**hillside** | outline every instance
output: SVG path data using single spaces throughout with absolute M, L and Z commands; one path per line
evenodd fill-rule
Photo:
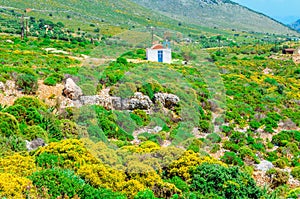
M 299 171 L 300 167 L 299 156 L 300 129 L 299 82 L 300 69 L 289 56 L 273 53 L 274 46 L 269 44 L 235 46 L 205 50 L 196 45 L 176 46 L 181 49 L 174 54 L 179 61 L 172 64 L 165 64 L 145 61 L 145 50 L 134 48 L 113 59 L 100 59 L 87 56 L 93 54 L 94 45 L 87 41 L 78 43 L 40 38 L 28 38 L 21 40 L 13 36 L 0 35 L 0 80 L 1 84 L 0 103 L 0 198 L 37 198 L 54 199 L 58 197 L 81 198 L 135 199 L 186 198 L 291 198 L 296 199 L 300 191 Z M 109 46 L 101 42 L 97 48 L 114 50 L 115 46 Z M 181 64 L 183 57 L 189 60 L 189 64 Z
M 166 29 L 177 30 L 182 33 L 199 32 L 199 30 L 204 29 L 210 33 L 210 28 L 202 28 L 198 25 L 187 25 L 182 27 L 178 26 L 179 21 L 168 17 L 165 17 L 128 0 L 117 0 L 119 1 L 107 0 L 102 1 L 98 0 L 89 1 L 87 0 L 82 1 L 76 0 L 75 1 L 69 0 L 61 1 L 63 0 L 52 1 L 42 0 L 37 3 L 33 0 L 19 1 L 21 0 L 1 0 L 1 7 L 9 10 L 13 10 L 20 13 L 23 13 L 24 9 L 29 8 L 32 10 L 26 16 L 46 19 L 55 22 L 63 22 L 68 28 L 74 32 L 77 32 L 78 28 L 82 31 L 85 31 L 93 33 L 96 28 L 99 28 L 100 33 L 109 35 L 113 35 L 132 29 L 137 29 L 141 28 L 143 31 L 147 30 L 147 27 L 154 26 Z
M 139 1 L 123 0 L 115 1 L 109 0 L 101 1 L 97 0 L 89 1 L 68 0 L 64 1 L 60 0 L 50 2 L 45 0 L 42 0 L 38 2 L 31 0 L 22 1 L 18 0 L 1 0 L 1 7 L 21 13 L 27 8 L 31 8 L 31 12 L 27 13 L 28 16 L 50 20 L 56 23 L 63 22 L 72 31 L 76 33 L 79 30 L 94 34 L 98 27 L 100 33 L 105 34 L 112 35 L 133 29 L 141 29 L 147 32 L 147 27 L 153 26 L 186 34 L 203 32 L 216 34 L 225 33 L 222 29 L 243 31 L 285 34 L 296 34 L 295 32 L 273 20 L 230 1 L 202 1 L 198 2 L 193 0 L 172 2 L 174 1 Z M 214 29 L 219 27 L 219 31 Z
M 300 54 L 283 54 L 282 50 L 288 48 L 300 49 L 300 43 L 287 35 L 257 33 L 229 29 L 211 28 L 175 19 L 127 0 L 114 1 L 110 0 L 39 0 L 2 0 L 0 8 L 0 199 L 213 199 L 299 199 L 300 190 Z M 152 38 L 163 45 L 164 38 L 170 40 L 172 62 L 167 64 L 146 60 L 146 48 L 150 45 Z M 238 6 L 230 1 L 204 0 L 199 3 L 203 6 Z M 182 6 L 199 6 L 188 0 L 181 0 Z M 19 25 L 25 14 L 24 29 Z M 152 35 L 149 26 L 155 26 Z M 19 36 L 25 30 L 24 38 Z
M 132 0 L 135 2 L 147 8 L 150 8 L 164 15 L 180 21 L 184 24 L 189 23 L 195 24 L 203 26 L 213 27 L 230 29 L 243 30 L 248 31 L 276 33 L 281 34 L 295 34 L 295 32 L 291 30 L 286 26 L 266 16 L 227 0 L 178 0 L 174 1 L 168 0 L 164 1 L 154 0 Z
M 300 31 L 300 19 L 298 20 L 289 26 L 292 26 L 290 27 L 298 31 Z

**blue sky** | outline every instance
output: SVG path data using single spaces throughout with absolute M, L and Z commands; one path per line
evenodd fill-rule
M 272 17 L 284 23 L 290 23 L 295 21 L 300 18 L 300 0 L 231 0 L 233 1 L 245 6 L 246 6 L 256 11 L 258 11 Z

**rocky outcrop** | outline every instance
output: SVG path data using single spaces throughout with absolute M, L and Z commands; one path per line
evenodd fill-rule
M 262 160 L 261 162 L 260 160 L 260 163 L 255 165 L 255 169 L 259 171 L 263 171 L 265 172 L 269 170 L 270 169 L 274 168 L 274 165 L 270 162 L 266 160 Z
M 124 110 L 130 110 L 141 109 L 145 110 L 150 109 L 153 104 L 149 97 L 139 92 L 136 92 L 132 98 L 125 100 L 124 100 L 123 104 Z
M 178 105 L 179 101 L 180 101 L 179 97 L 173 94 L 163 93 L 157 93 L 154 95 L 154 99 L 155 103 L 161 103 L 164 107 L 169 108 L 171 108 L 177 105 Z
M 31 141 L 30 142 L 26 140 L 25 143 L 26 141 L 26 147 L 28 151 L 31 151 L 36 149 L 41 146 L 45 146 L 45 143 L 43 139 L 40 138 L 36 138 L 38 139 L 35 139 Z
M 79 99 L 83 94 L 81 88 L 75 84 L 75 83 L 71 78 L 67 78 L 69 79 L 66 79 L 65 88 L 63 90 L 63 94 L 70 99 L 75 100 Z
M 114 97 L 108 96 L 110 97 L 103 97 L 98 95 L 92 96 L 81 96 L 79 100 L 79 103 L 83 105 L 100 105 L 108 109 L 121 110 L 133 110 L 138 109 L 145 110 L 150 109 L 153 104 L 149 97 L 139 92 L 136 92 L 133 97 L 129 98 Z
M 85 105 L 98 105 L 102 106 L 107 109 L 112 110 L 137 110 L 135 109 L 148 110 L 153 107 L 153 103 L 149 97 L 140 92 L 136 92 L 132 97 L 128 98 L 124 98 L 107 95 L 103 95 L 83 96 L 82 91 L 75 83 L 71 78 L 66 78 L 65 88 L 63 89 L 63 93 L 67 98 L 63 100 L 61 104 L 61 108 L 72 107 L 79 107 Z M 166 108 L 172 108 L 178 104 L 180 100 L 178 96 L 172 94 L 164 93 L 156 93 L 154 97 L 156 103 L 160 103 Z

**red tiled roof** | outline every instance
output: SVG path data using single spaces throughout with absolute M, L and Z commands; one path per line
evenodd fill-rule
M 288 52 L 294 51 L 296 50 L 292 48 L 288 48 L 283 50 L 288 51 L 290 51 Z
M 151 49 L 164 49 L 163 45 L 160 44 L 156 44 L 152 46 Z

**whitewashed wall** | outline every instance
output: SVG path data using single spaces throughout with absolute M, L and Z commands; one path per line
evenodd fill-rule
M 146 49 L 146 52 L 147 60 L 152 61 L 158 62 L 158 51 L 162 50 L 163 52 L 163 62 L 166 63 L 171 63 L 172 61 L 171 49 Z

